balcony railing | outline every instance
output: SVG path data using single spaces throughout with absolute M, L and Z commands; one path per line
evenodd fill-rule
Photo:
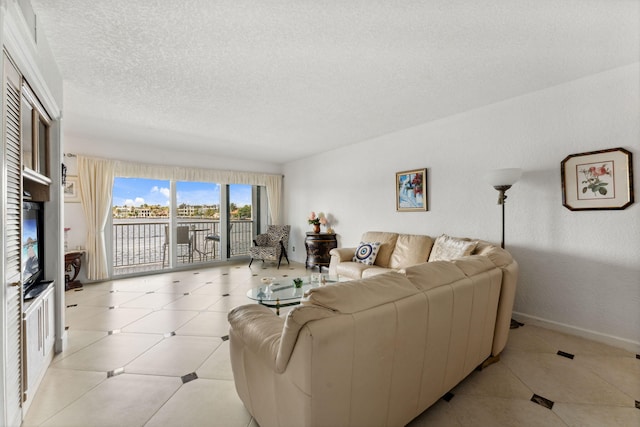
M 134 219 L 113 219 L 113 266 L 115 275 L 125 274 L 142 271 L 149 271 L 158 270 L 169 267 L 169 252 L 167 234 L 168 220 L 152 220 L 141 218 Z M 177 226 L 188 226 L 192 240 L 191 256 L 187 253 L 188 245 L 177 245 L 177 265 L 183 265 L 192 262 L 208 262 L 221 259 L 225 252 L 220 250 L 220 242 L 213 239 L 207 239 L 207 236 L 220 236 L 220 221 L 191 219 L 187 220 L 178 219 Z M 231 257 L 247 255 L 251 246 L 253 233 L 253 222 L 249 220 L 231 220 L 228 236 Z

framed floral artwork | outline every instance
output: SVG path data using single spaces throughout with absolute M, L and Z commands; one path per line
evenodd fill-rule
M 427 211 L 427 178 L 426 169 L 417 169 L 396 173 L 396 211 Z
M 79 190 L 78 185 L 78 177 L 76 176 L 67 175 L 63 189 L 64 197 L 64 202 L 80 202 Z
M 634 203 L 632 161 L 632 153 L 624 148 L 613 148 L 604 150 L 573 154 L 566 157 L 561 163 L 561 170 L 563 197 L 563 205 L 570 210 L 622 210 Z

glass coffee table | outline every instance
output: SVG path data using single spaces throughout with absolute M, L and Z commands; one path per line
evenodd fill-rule
M 294 278 L 275 278 L 271 284 L 265 283 L 258 287 L 251 289 L 246 293 L 247 297 L 258 302 L 259 304 L 276 309 L 276 314 L 279 315 L 281 307 L 286 307 L 300 304 L 301 299 L 306 290 L 317 287 L 329 285 L 341 281 L 339 277 L 333 277 L 325 274 L 315 276 L 313 282 L 311 277 L 301 277 L 303 286 L 296 288 L 294 284 Z

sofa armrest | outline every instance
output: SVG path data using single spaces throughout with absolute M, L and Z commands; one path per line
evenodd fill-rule
M 229 324 L 235 335 L 240 338 L 245 346 L 252 352 L 259 356 L 269 366 L 275 370 L 277 356 L 284 324 L 284 320 L 278 316 L 271 310 L 264 306 L 256 304 L 249 304 L 234 308 L 229 312 L 228 317 Z
M 351 261 L 353 257 L 355 254 L 357 248 L 353 247 L 354 248 L 334 248 L 330 250 L 330 254 L 332 257 L 335 256 L 337 257 L 337 261 L 340 262 Z
M 354 248 L 335 248 L 331 249 L 329 253 L 331 256 L 329 268 L 329 274 L 333 276 L 337 276 L 337 266 L 340 262 L 344 262 L 351 261 L 355 254 L 357 248 L 353 247 Z
M 256 304 L 250 304 L 237 307 L 231 310 L 228 315 L 228 319 L 232 333 L 230 337 L 238 336 L 242 340 L 242 344 L 250 351 L 255 354 L 277 373 L 281 373 L 285 371 L 296 343 L 299 330 L 308 322 L 334 315 L 333 311 L 322 307 L 312 307 L 299 306 L 287 314 L 286 320 L 274 314 L 272 310 L 264 306 Z
M 519 270 L 519 265 L 514 259 L 508 266 L 501 267 L 503 275 L 499 302 L 494 335 L 494 340 L 492 350 L 492 355 L 496 356 L 500 354 L 506 345 L 509 333 L 516 290 Z
M 300 305 L 296 307 L 288 313 L 285 322 L 276 359 L 276 373 L 283 373 L 286 369 L 296 344 L 298 338 L 299 332 L 308 322 L 332 316 L 335 315 L 333 311 L 329 309 L 321 307 Z

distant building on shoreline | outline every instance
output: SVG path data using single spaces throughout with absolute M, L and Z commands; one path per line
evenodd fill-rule
M 143 204 L 142 206 L 114 206 L 112 209 L 112 217 L 118 219 L 145 218 L 169 218 L 169 206 Z M 213 205 L 193 205 L 181 204 L 177 209 L 177 217 L 193 217 L 219 219 L 220 215 L 220 206 L 215 204 Z

